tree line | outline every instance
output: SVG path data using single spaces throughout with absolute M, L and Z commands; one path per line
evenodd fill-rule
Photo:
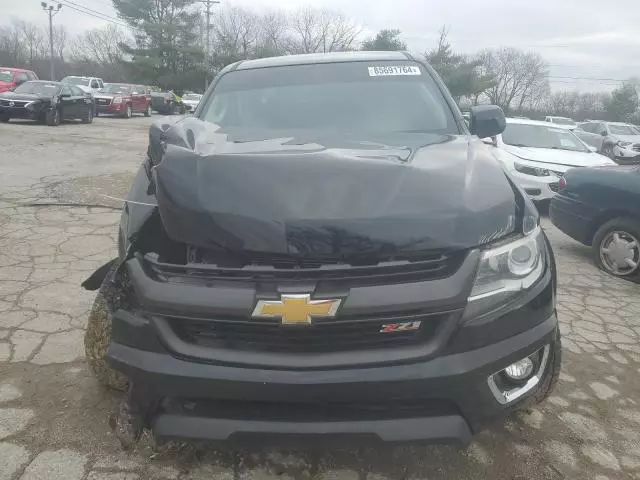
M 237 6 L 215 7 L 212 14 L 208 50 L 206 45 L 207 29 L 200 4 L 194 0 L 112 0 L 119 18 L 118 23 L 87 31 L 73 38 L 62 25 L 54 27 L 53 42 L 57 76 L 83 74 L 99 76 L 108 81 L 126 81 L 182 90 L 202 91 L 206 78 L 211 78 L 225 65 L 239 60 L 291 54 L 357 50 L 407 50 L 400 30 L 385 29 L 362 41 L 362 28 L 342 13 L 322 8 L 304 7 L 291 11 L 278 10 L 256 11 Z M 480 51 L 471 55 L 455 52 L 448 40 L 448 30 L 442 27 L 437 43 L 423 55 L 441 76 L 462 109 L 478 103 L 493 103 L 501 106 L 507 114 L 538 118 L 548 115 L 568 116 L 577 120 L 592 119 L 639 121 L 637 88 L 640 82 L 631 79 L 612 92 L 586 93 L 563 91 L 551 92 L 549 84 L 549 66 L 539 54 L 508 47 Z M 29 22 L 15 21 L 0 28 L 0 65 L 30 67 L 42 78 L 48 78 L 48 31 Z

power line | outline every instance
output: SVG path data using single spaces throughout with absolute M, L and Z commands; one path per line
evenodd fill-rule
M 98 19 L 120 26 L 126 28 L 132 28 L 136 30 L 141 30 L 121 22 L 115 17 L 105 14 L 84 6 L 75 3 L 70 0 L 59 0 L 63 5 L 73 10 Z

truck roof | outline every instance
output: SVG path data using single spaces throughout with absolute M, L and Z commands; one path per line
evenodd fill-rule
M 236 70 L 244 70 L 280 66 L 303 65 L 307 64 L 330 63 L 361 61 L 381 61 L 412 60 L 412 58 L 407 52 L 389 51 L 355 51 L 351 52 L 341 52 L 317 53 L 282 56 L 242 61 L 236 64 Z

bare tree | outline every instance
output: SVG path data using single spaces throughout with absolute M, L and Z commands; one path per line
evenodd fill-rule
M 123 58 L 123 53 L 120 47 L 120 43 L 126 43 L 127 36 L 123 29 L 115 25 L 111 24 L 105 27 L 89 30 L 80 35 L 71 43 L 70 47 L 71 55 L 74 60 L 88 62 L 94 62 L 105 65 L 111 65 L 118 64 Z
M 66 27 L 63 25 L 55 25 L 53 28 L 53 35 L 54 55 L 57 55 L 61 62 L 64 63 L 65 61 L 65 54 L 67 50 L 68 44 L 67 46 L 68 33 Z
M 213 25 L 213 31 L 214 37 L 213 42 L 218 55 L 224 55 L 231 58 L 242 59 L 250 58 L 255 51 L 259 33 L 259 23 L 258 16 L 252 12 L 240 7 L 228 7 L 223 9 L 217 16 Z
M 19 27 L 21 31 L 22 38 L 28 57 L 29 65 L 33 66 L 35 59 L 46 56 L 46 45 L 45 36 L 41 28 L 29 22 L 19 22 Z
M 283 54 L 287 53 L 287 47 L 289 43 L 289 28 L 286 15 L 281 11 L 273 10 L 265 13 L 259 18 L 260 30 L 260 39 L 258 43 L 258 50 L 257 54 L 260 56 L 269 56 Z
M 537 96 L 544 92 L 548 91 L 548 69 L 546 63 L 539 54 L 523 52 L 513 48 L 502 48 L 496 51 L 483 51 L 479 57 L 483 72 L 493 78 L 494 84 L 485 93 L 491 102 L 500 105 L 507 112 L 513 108 L 521 109 Z
M 292 33 L 291 46 L 292 53 L 308 53 L 352 50 L 360 30 L 350 19 L 341 13 L 323 9 L 317 9 L 308 6 L 299 9 L 290 16 L 290 28 Z

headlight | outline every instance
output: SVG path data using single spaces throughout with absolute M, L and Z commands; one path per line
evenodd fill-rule
M 632 142 L 624 141 L 618 141 L 617 144 L 620 147 L 626 147 L 632 144 Z
M 510 296 L 516 293 L 529 288 L 538 281 L 545 271 L 546 259 L 546 247 L 541 228 L 537 227 L 529 234 L 512 242 L 484 251 L 482 255 L 475 282 L 469 300 L 471 302 L 495 295 L 500 295 L 501 298 Z
M 541 168 L 524 165 L 514 161 L 514 166 L 515 170 L 521 173 L 528 175 L 540 177 L 551 176 L 549 170 Z
M 123 100 L 124 99 L 120 96 L 115 96 L 113 99 L 112 103 L 115 104 L 121 104 Z

